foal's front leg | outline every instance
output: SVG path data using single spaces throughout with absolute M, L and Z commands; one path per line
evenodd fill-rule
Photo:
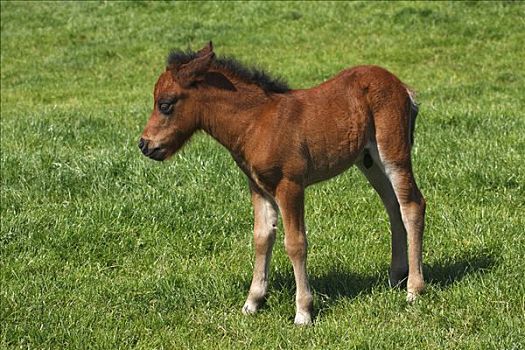
M 278 185 L 276 196 L 276 200 L 281 211 L 285 232 L 285 249 L 292 263 L 295 277 L 296 287 L 296 314 L 294 323 L 299 325 L 310 324 L 312 320 L 313 298 L 309 286 L 306 267 L 307 251 L 307 242 L 304 221 L 304 189 L 301 185 L 291 181 L 284 180 Z
M 272 253 L 272 248 L 275 240 L 278 216 L 276 207 L 272 200 L 267 198 L 261 194 L 252 186 L 251 190 L 252 194 L 252 202 L 254 210 L 254 236 L 255 262 L 252 281 L 248 297 L 243 307 L 243 314 L 254 314 L 264 301 L 267 292 L 268 284 L 268 273 L 270 261 Z

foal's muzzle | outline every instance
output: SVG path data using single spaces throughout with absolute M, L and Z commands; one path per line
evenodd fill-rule
M 163 161 L 166 157 L 166 150 L 160 147 L 150 148 L 149 145 L 149 140 L 145 140 L 144 138 L 141 138 L 138 145 L 143 154 L 148 157 L 154 160 L 161 161 Z

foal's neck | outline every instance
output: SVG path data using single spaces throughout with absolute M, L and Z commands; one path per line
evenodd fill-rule
M 199 100 L 202 109 L 202 113 L 200 119 L 200 128 L 202 129 L 214 138 L 231 152 L 237 155 L 242 156 L 244 146 L 248 140 L 251 133 L 255 132 L 252 127 L 259 116 L 277 100 L 272 94 L 267 94 L 258 87 L 251 85 L 246 86 L 238 85 L 237 91 L 215 91 L 209 94 L 203 94 Z

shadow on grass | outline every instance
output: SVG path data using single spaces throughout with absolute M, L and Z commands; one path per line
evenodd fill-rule
M 342 299 L 353 299 L 363 293 L 370 293 L 374 287 L 380 286 L 383 282 L 388 283 L 384 279 L 387 274 L 364 275 L 342 270 L 339 267 L 321 275 L 317 275 L 313 274 L 308 277 L 316 300 L 314 307 L 314 319 L 329 311 L 333 305 Z M 292 270 L 288 273 L 273 273 L 271 279 L 270 286 L 270 290 L 280 291 L 291 296 L 295 294 L 296 289 L 294 276 Z
M 497 257 L 492 253 L 482 251 L 477 252 L 465 252 L 462 256 L 453 258 L 442 262 L 436 262 L 431 265 L 424 265 L 424 273 L 427 283 L 432 284 L 443 289 L 460 281 L 469 275 L 477 273 L 478 274 L 483 274 L 488 272 L 497 265 Z
M 320 276 L 314 275 L 309 276 L 311 287 L 314 293 L 321 296 L 323 299 L 328 298 L 332 299 L 347 298 L 351 299 L 362 293 L 367 293 L 371 291 L 373 287 L 381 284 L 383 278 L 387 275 L 362 275 L 347 271 L 342 271 L 339 269 L 334 269 Z M 289 290 L 295 292 L 295 282 L 293 272 L 284 274 L 278 273 L 273 275 L 271 288 L 277 290 Z
M 341 299 L 352 299 L 362 294 L 370 294 L 373 288 L 388 285 L 388 276 L 386 265 L 383 273 L 369 274 L 358 274 L 347 270 L 343 270 L 339 267 L 321 275 L 309 275 L 312 291 L 320 298 L 324 308 L 329 307 Z M 454 284 L 459 282 L 469 275 L 487 273 L 497 265 L 498 257 L 491 253 L 483 251 L 465 253 L 458 257 L 452 257 L 446 260 L 435 262 L 430 265 L 424 265 L 424 273 L 426 282 L 441 289 L 445 289 Z M 292 272 L 288 273 L 277 273 L 272 276 L 271 289 L 295 293 L 295 280 Z M 400 289 L 406 289 L 406 282 Z
M 341 298 L 352 299 L 363 293 L 370 293 L 373 288 L 387 282 L 387 281 L 381 281 L 385 278 L 386 274 L 366 275 L 358 274 L 351 272 L 338 270 L 334 270 L 320 276 L 312 276 L 311 281 L 312 287 L 316 294 L 334 301 Z

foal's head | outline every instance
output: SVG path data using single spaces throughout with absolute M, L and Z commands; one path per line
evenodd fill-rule
M 178 60 L 168 66 L 165 72 L 161 74 L 155 86 L 154 93 L 154 108 L 140 139 L 139 146 L 143 154 L 155 160 L 161 161 L 167 158 L 181 148 L 184 144 L 198 128 L 198 107 L 196 103 L 197 86 L 203 79 L 215 56 L 211 42 L 203 48 L 203 49 L 182 61 Z

